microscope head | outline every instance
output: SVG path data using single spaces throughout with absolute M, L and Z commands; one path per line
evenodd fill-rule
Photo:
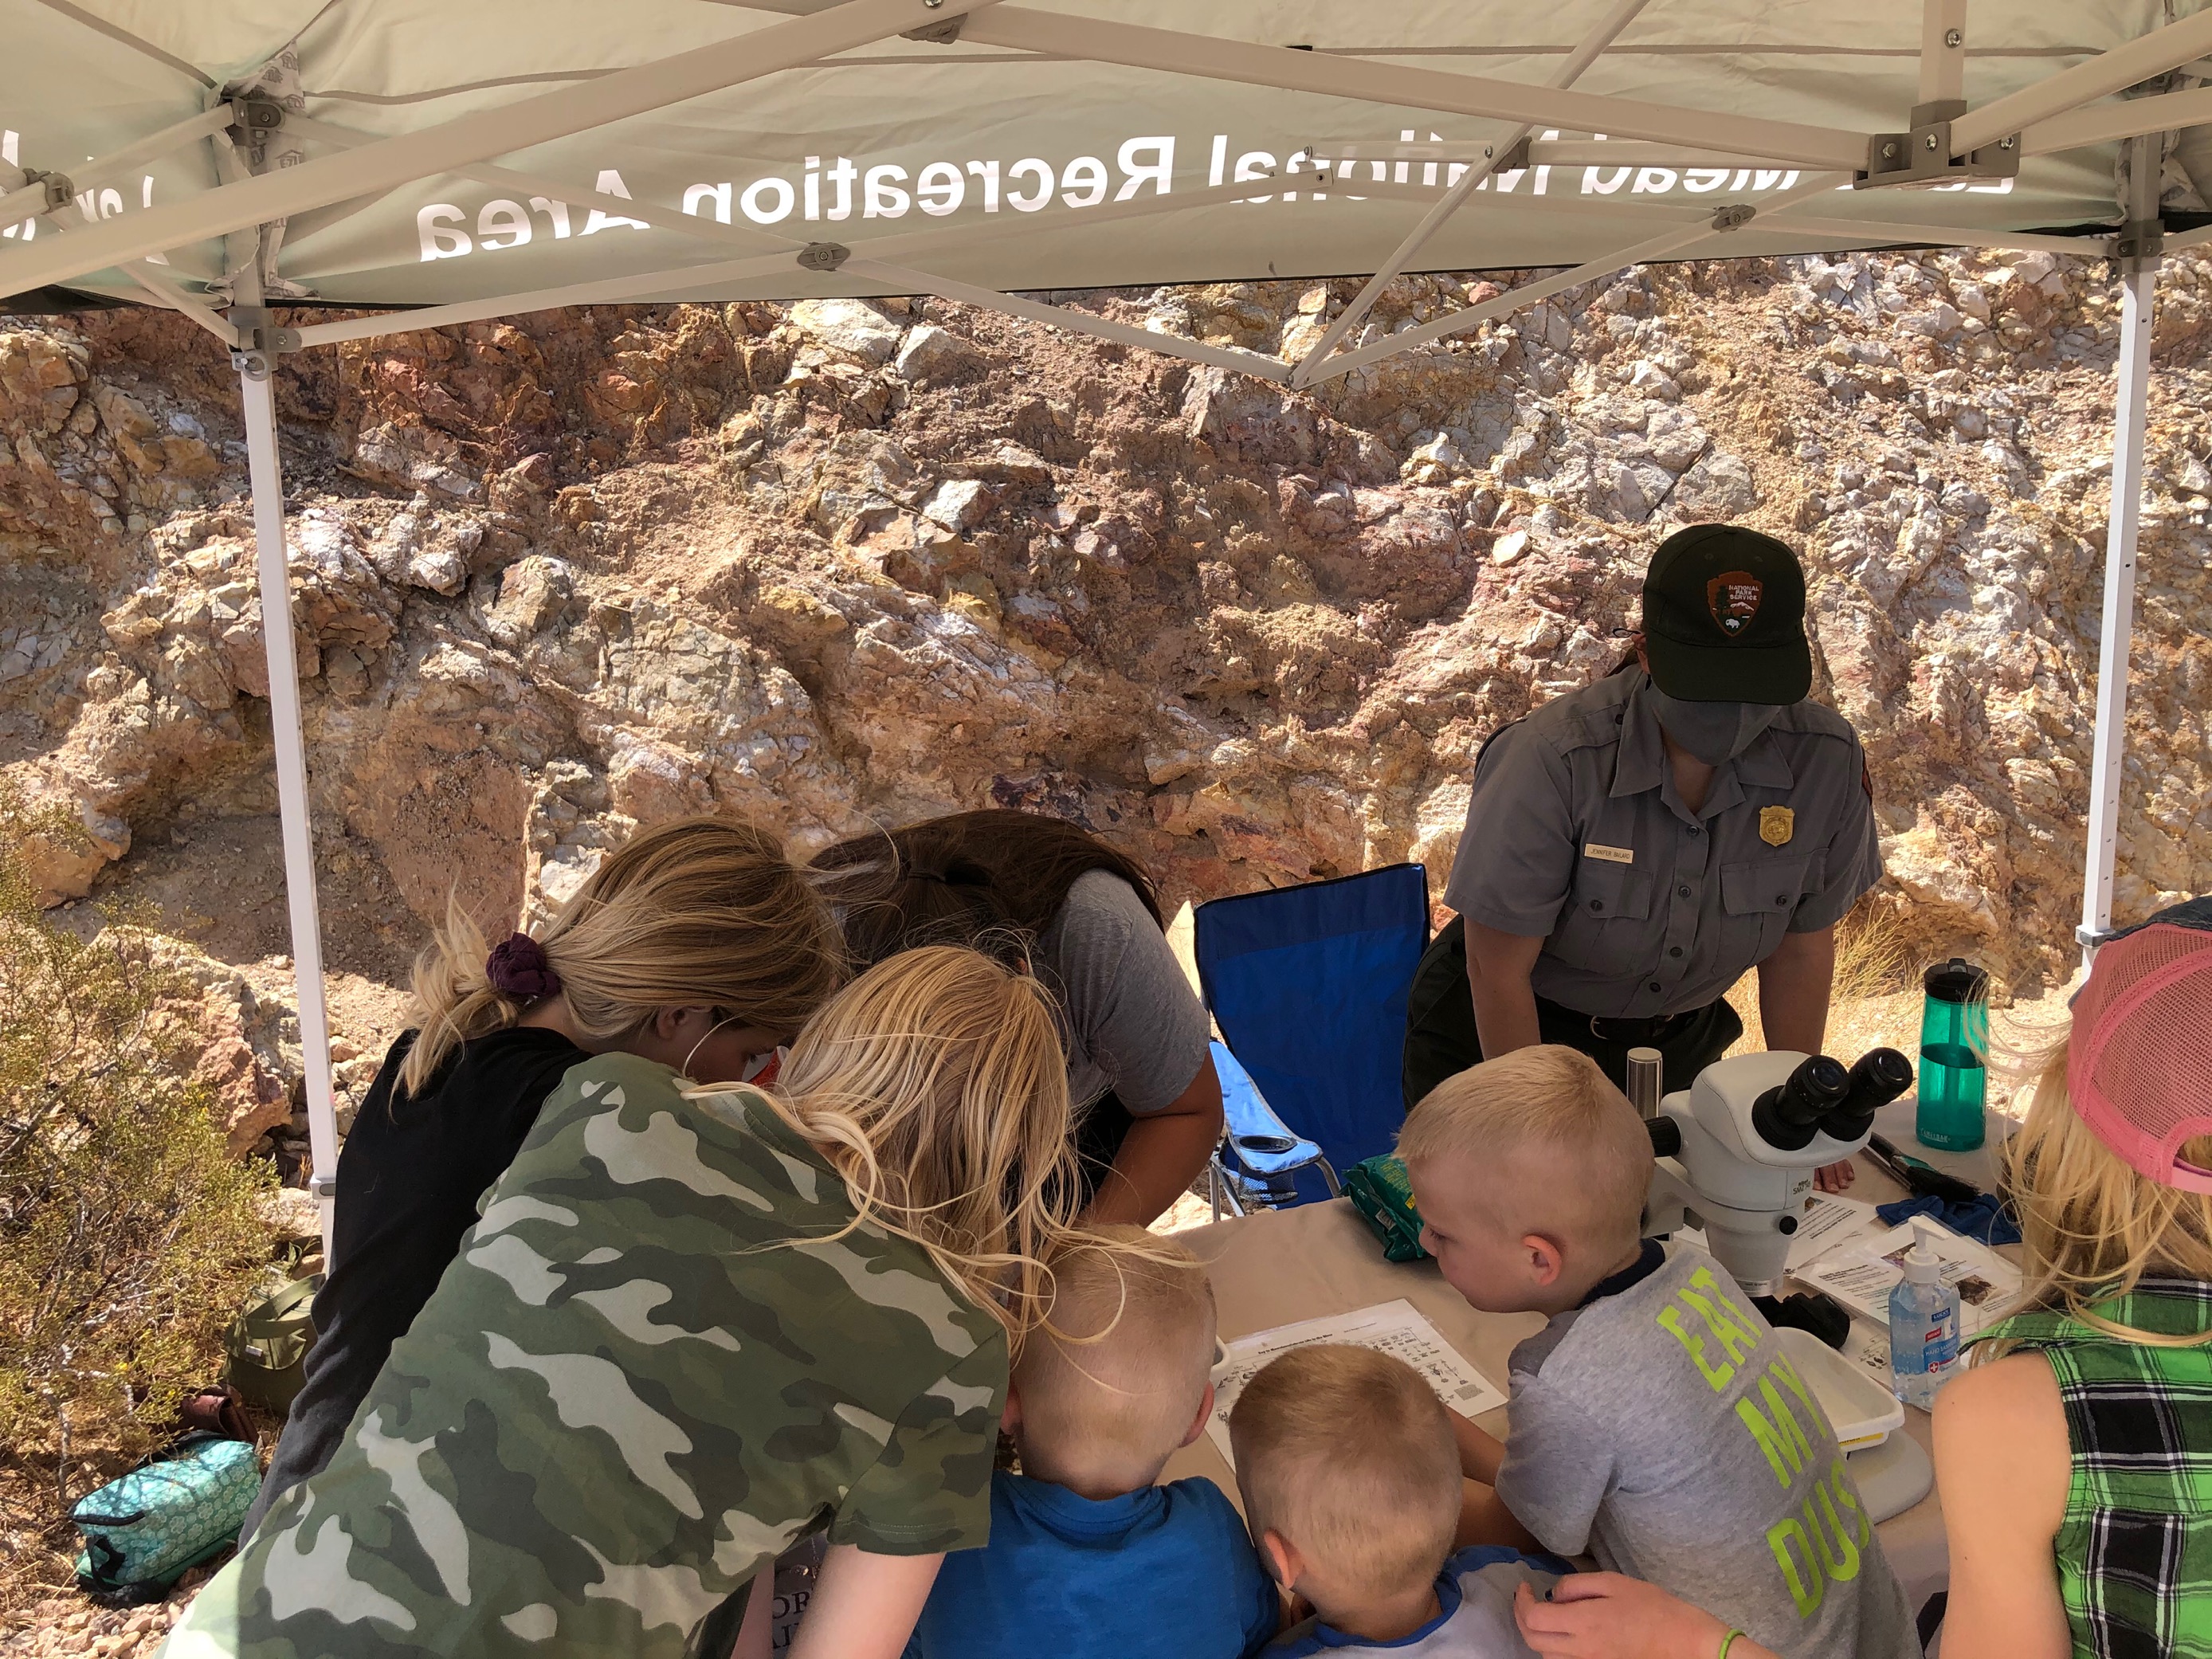
M 1818 1168 L 1848 1158 L 1869 1138 L 1875 1109 L 1903 1094 L 1913 1081 L 1911 1063 L 1894 1049 L 1875 1048 L 1849 1069 L 1826 1055 L 1805 1056 L 1786 1052 L 1742 1055 L 1717 1062 L 1698 1074 L 1688 1094 L 1686 1114 L 1732 1155 L 1751 1164 L 1781 1169 Z
M 1778 1284 L 1816 1169 L 1850 1158 L 1871 1135 L 1875 1111 L 1911 1086 L 1911 1062 L 1895 1050 L 1878 1048 L 1848 1070 L 1834 1059 L 1786 1052 L 1746 1054 L 1715 1062 L 1698 1073 L 1689 1090 L 1667 1097 L 1650 1130 L 1658 1162 L 1646 1216 L 1647 1232 L 1666 1232 L 1686 1223 L 1703 1225 L 1715 1256 L 1754 1294 L 1766 1294 Z

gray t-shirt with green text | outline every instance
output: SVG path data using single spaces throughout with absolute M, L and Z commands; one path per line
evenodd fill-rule
M 1655 1583 L 1793 1659 L 1917 1659 L 1920 1650 L 1905 1594 L 1885 1558 L 1849 1469 L 1814 1393 L 1738 1285 L 1704 1251 L 1677 1245 L 1641 1279 L 1554 1318 L 1510 1356 L 1510 1431 L 1497 1492 L 1545 1547 L 1566 1556 L 1589 1552 L 1603 1567 Z

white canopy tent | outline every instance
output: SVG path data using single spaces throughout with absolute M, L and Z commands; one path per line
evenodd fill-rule
M 135 298 L 183 312 L 231 348 L 244 398 L 316 1192 L 329 1208 L 336 1141 L 270 362 L 278 353 L 577 303 L 931 293 L 1305 388 L 1641 262 L 1910 245 L 2038 249 L 2112 259 L 2124 287 L 2082 939 L 2110 929 L 2153 302 L 2160 252 L 2212 241 L 2212 214 L 2160 217 L 2169 156 L 2191 181 L 2212 101 L 2212 8 L 2191 1 L 1931 0 L 1410 0 L 1389 8 L 1322 0 L 1215 0 L 1200 16 L 1160 0 L 653 0 L 613 9 L 575 0 L 10 0 L 0 71 L 0 294 L 58 288 Z M 1370 279 L 1316 346 L 1295 362 L 1135 328 L 1015 291 L 1347 274 Z M 1401 270 L 1562 268 L 1437 320 L 1377 337 L 1368 307 Z M 307 327 L 275 326 L 270 304 L 415 308 Z M 2212 140 L 2197 200 L 2212 204 Z

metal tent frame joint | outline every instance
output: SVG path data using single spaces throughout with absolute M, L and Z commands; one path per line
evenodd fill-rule
M 2121 261 L 2135 261 L 2159 257 L 2165 251 L 2165 228 L 2161 218 L 2129 221 L 2109 243 L 2111 258 Z
M 848 245 L 830 241 L 817 241 L 807 244 L 797 255 L 797 263 L 803 270 L 823 272 L 836 271 L 850 258 L 852 251 Z
M 1969 106 L 1963 99 L 1942 99 L 1916 105 L 1911 112 L 1908 131 L 1870 134 L 1866 169 L 1854 176 L 1854 188 L 1922 187 L 1947 184 L 1998 182 L 2017 177 L 2021 151 L 2017 135 L 2008 135 L 1960 155 L 1954 148 L 1953 123 L 1966 113 Z
M 1757 214 L 1757 205 L 1748 203 L 1725 204 L 1716 209 L 1710 227 L 1714 232 L 1724 234 L 1735 231 L 1751 222 Z
M 37 187 L 43 191 L 44 204 L 42 211 L 58 211 L 70 206 L 75 198 L 75 186 L 70 176 L 60 172 L 27 168 L 23 170 L 24 188 Z
M 301 349 L 303 343 L 300 330 L 276 325 L 270 309 L 263 306 L 233 305 L 227 313 L 227 319 L 236 331 L 236 342 L 231 353 L 234 368 L 257 380 L 266 377 L 276 356 Z M 252 365 L 258 361 L 258 373 Z

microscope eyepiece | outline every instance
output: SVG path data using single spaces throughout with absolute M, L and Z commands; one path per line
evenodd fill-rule
M 1832 1111 L 1823 1127 L 1832 1137 L 1839 1140 L 1855 1140 L 1869 1129 L 1875 1110 L 1902 1096 L 1912 1085 L 1915 1074 L 1911 1062 L 1902 1053 L 1889 1048 L 1877 1048 L 1866 1054 L 1850 1069 L 1850 1094 Z
M 1804 1060 L 1784 1082 L 1761 1096 L 1753 1108 L 1753 1128 L 1767 1144 L 1781 1151 L 1798 1151 L 1808 1146 L 1822 1127 L 1824 1119 L 1845 1101 L 1851 1092 L 1851 1075 L 1837 1060 L 1817 1054 Z

